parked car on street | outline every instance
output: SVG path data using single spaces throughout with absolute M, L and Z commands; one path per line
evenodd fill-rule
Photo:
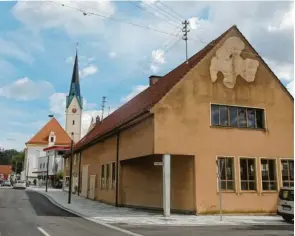
M 13 188 L 16 189 L 26 189 L 26 182 L 24 181 L 16 181 L 18 182 L 14 183 Z
M 294 187 L 282 187 L 280 190 L 279 195 L 277 213 L 278 215 L 282 216 L 283 219 L 287 222 L 292 223 L 294 219 Z
M 3 181 L 1 184 L 1 186 L 6 186 L 10 187 L 11 186 L 11 182 L 9 181 Z

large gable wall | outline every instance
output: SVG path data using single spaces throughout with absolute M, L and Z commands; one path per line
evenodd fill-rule
M 246 45 L 245 53 L 241 54 L 243 59 L 250 58 L 259 62 L 254 81 L 249 83 L 239 75 L 233 87 L 224 85 L 222 73 L 218 73 L 217 80 L 213 83 L 210 71 L 211 62 L 216 53 L 216 47 L 173 88 L 152 110 L 154 114 L 155 138 L 155 153 L 188 154 L 195 155 L 195 159 L 197 203 L 197 211 L 216 210 L 218 201 L 216 175 L 216 156 L 220 155 L 260 157 L 293 157 L 294 129 L 293 118 L 293 100 L 280 83 L 263 63 L 258 56 L 253 55 L 253 51 L 235 28 L 221 41 L 219 46 L 230 37 L 239 37 Z M 232 128 L 216 128 L 210 127 L 210 103 L 227 104 L 265 108 L 266 116 L 266 131 Z M 251 202 L 255 201 L 260 204 L 261 209 L 269 209 L 270 205 L 275 210 L 275 196 L 265 196 L 265 198 L 256 198 L 259 196 L 243 195 L 233 205 L 234 195 L 227 194 L 224 198 L 224 207 L 230 210 L 242 208 L 251 209 Z

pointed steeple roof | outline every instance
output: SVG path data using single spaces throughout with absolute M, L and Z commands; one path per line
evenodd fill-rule
M 47 124 L 39 130 L 39 132 L 34 135 L 26 144 L 34 144 L 47 145 L 48 143 L 48 138 L 51 132 L 55 132 L 54 133 L 56 137 L 56 140 L 55 144 L 58 145 L 68 145 L 71 143 L 71 139 L 59 123 L 55 118 L 50 119 Z
M 66 106 L 66 108 L 68 108 L 72 101 L 75 96 L 76 96 L 77 99 L 81 109 L 83 108 L 82 99 L 80 91 L 79 71 L 78 60 L 78 54 L 76 50 L 76 53 L 74 65 L 72 77 L 69 93 L 67 97 Z

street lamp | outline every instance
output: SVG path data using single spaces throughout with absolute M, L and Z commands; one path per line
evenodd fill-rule
M 73 151 L 73 138 L 74 134 L 72 131 L 71 136 L 72 134 L 71 144 L 71 148 L 70 163 L 70 172 L 69 187 L 68 200 L 68 204 L 72 203 L 71 202 L 71 198 L 72 184 L 72 167 Z
M 47 155 L 47 164 L 46 177 L 46 193 L 48 190 L 48 176 L 49 162 L 49 152 Z

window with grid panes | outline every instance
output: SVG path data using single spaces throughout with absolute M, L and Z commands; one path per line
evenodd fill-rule
M 211 124 L 212 126 L 235 127 L 242 128 L 259 129 L 263 129 L 265 128 L 264 119 L 264 110 L 262 109 L 246 107 L 229 106 L 223 105 L 211 104 Z
M 276 161 L 273 159 L 261 159 L 261 170 L 262 186 L 262 190 L 277 190 L 277 186 L 276 169 Z
M 293 187 L 294 185 L 294 160 L 281 160 L 282 178 L 282 182 L 284 187 Z
M 221 173 L 220 177 L 221 185 L 221 190 L 233 190 L 235 189 L 234 172 L 234 158 L 230 157 L 218 157 L 220 171 Z
M 241 186 L 241 190 L 256 190 L 256 172 L 255 159 L 249 158 L 240 158 L 240 176 Z

